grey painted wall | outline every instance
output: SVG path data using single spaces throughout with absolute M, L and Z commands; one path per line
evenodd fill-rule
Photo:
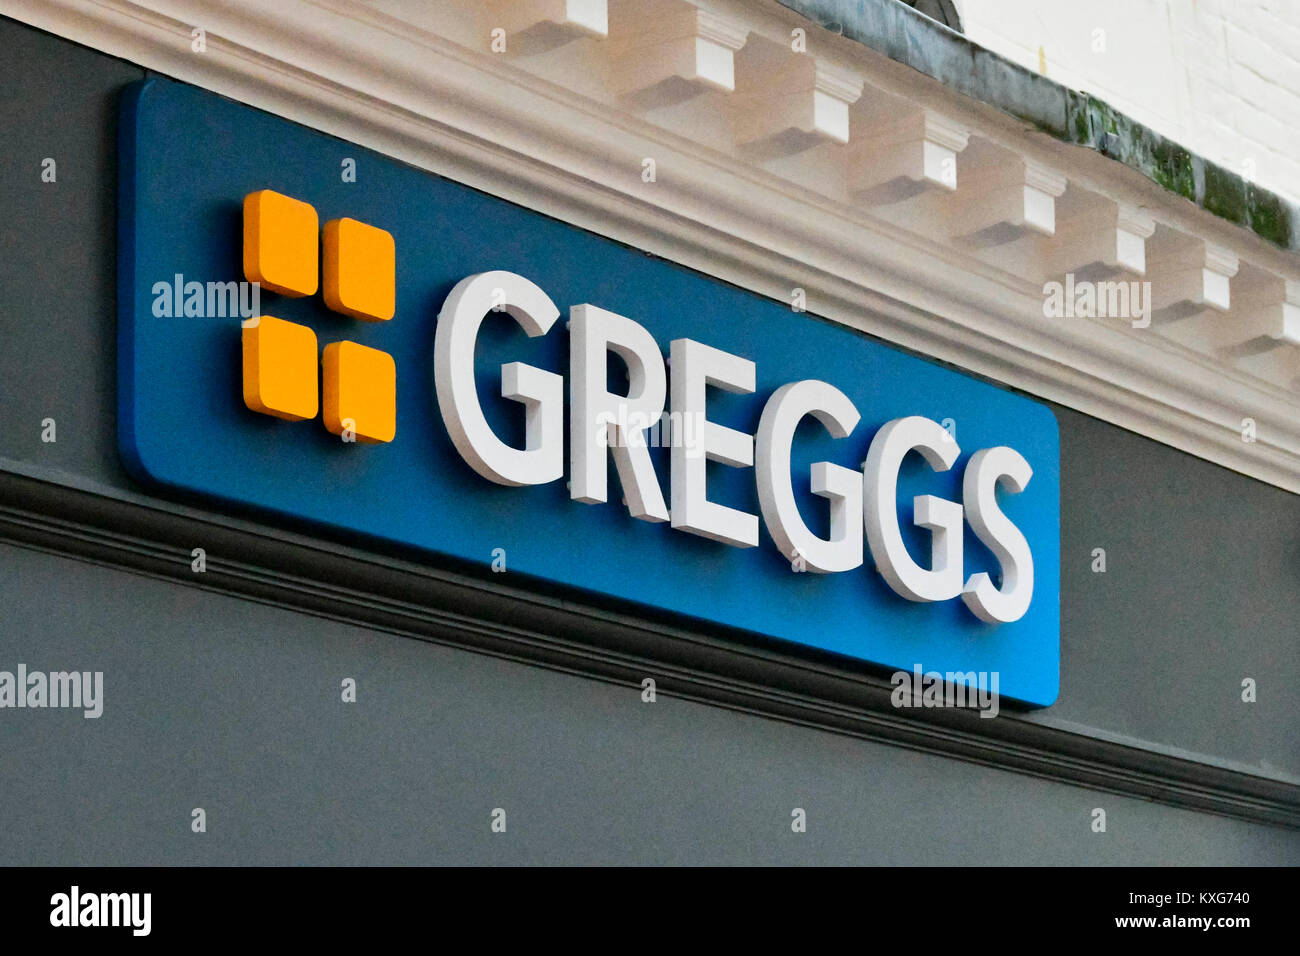
M 1066 721 L 1244 763 L 1261 773 L 1300 776 L 1300 507 L 1299 497 L 1071 411 L 1057 409 L 1062 439 L 1062 693 L 1057 705 L 1042 713 L 1042 720 Z M 1241 703 L 1241 679 L 1256 679 L 1260 697 L 1254 705 Z M 1105 547 L 1108 569 L 1104 575 L 1091 573 L 1091 552 Z
M 1300 862 L 1300 835 L 1122 799 L 663 697 L 650 707 L 627 689 L 363 630 L 36 552 L 0 546 L 0 666 L 73 667 L 106 671 L 108 705 L 98 722 L 61 712 L 0 711 L 0 860 L 17 862 L 221 862 L 499 860 L 950 862 Z M 1300 499 L 1069 410 L 1058 409 L 1062 444 L 1062 692 L 1059 704 L 1033 717 L 1299 778 Z M 0 18 L 0 213 L 6 226 L 0 234 L 0 457 L 132 489 L 115 452 L 114 133 L 116 92 L 143 73 L 137 68 Z M 509 837 L 491 837 L 486 816 L 495 805 L 509 810 Z M 1087 811 L 1114 806 L 1110 834 L 1089 833 Z M 191 836 L 187 814 L 194 805 L 209 810 L 210 834 Z M 345 707 L 336 690 L 344 675 L 360 679 L 361 700 Z M 810 810 L 808 835 L 788 832 L 792 806 Z M 1240 680 L 1259 680 L 1259 702 L 1240 702 Z M 58 160 L 58 183 L 39 182 L 44 157 Z M 1090 572 L 1092 548 L 1107 549 L 1108 573 Z M 57 419 L 58 443 L 41 443 L 41 420 Z

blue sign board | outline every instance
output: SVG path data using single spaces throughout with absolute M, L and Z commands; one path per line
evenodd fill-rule
M 134 477 L 166 488 L 417 548 L 484 568 L 496 561 L 524 580 L 638 603 L 898 670 L 999 674 L 1000 694 L 1035 707 L 1053 703 L 1059 684 L 1059 445 L 1055 416 L 1045 405 L 544 215 L 184 84 L 153 78 L 134 86 L 124 98 L 120 128 L 119 281 L 119 447 Z M 572 501 L 566 478 L 514 488 L 483 479 L 453 445 L 435 387 L 435 336 L 445 300 L 465 277 L 496 270 L 519 274 L 543 289 L 564 316 L 544 334 L 529 336 L 508 313 L 487 313 L 473 355 L 479 402 L 493 431 L 508 445 L 525 445 L 523 408 L 502 397 L 502 364 L 515 362 L 569 376 L 569 307 L 587 303 L 636 321 L 668 355 L 670 341 L 687 337 L 755 363 L 752 393 L 708 389 L 708 420 L 755 436 L 767 400 L 783 385 L 812 378 L 834 385 L 862 416 L 848 436 L 837 439 L 811 417 L 796 429 L 790 463 L 795 494 L 808 527 L 827 535 L 827 501 L 810 493 L 809 466 L 822 460 L 861 470 L 874 437 L 887 422 L 914 415 L 942 424 L 962 451 L 952 469 L 936 471 L 920 454 L 907 454 L 898 475 L 897 515 L 908 554 L 922 567 L 930 561 L 931 532 L 914 524 L 913 496 L 931 495 L 961 504 L 965 465 L 977 450 L 1008 445 L 1032 467 L 1032 478 L 1019 493 L 999 487 L 996 504 L 1023 535 L 1033 556 L 1033 596 L 1018 620 L 988 624 L 960 600 L 905 600 L 877 570 L 869 549 L 860 568 L 836 573 L 801 573 L 762 526 L 757 547 L 737 547 L 629 516 L 612 464 L 607 502 Z M 249 329 L 224 283 L 248 279 L 249 197 L 267 191 L 297 201 L 259 207 L 265 265 L 258 312 L 283 322 L 262 326 L 262 363 L 273 350 L 324 349 L 309 375 L 364 358 L 365 373 L 395 393 L 391 439 L 346 441 L 327 423 L 332 399 L 324 386 L 318 417 L 312 376 L 297 421 L 255 410 L 290 398 L 249 399 Z M 363 313 L 384 310 L 383 293 L 363 287 L 371 273 L 322 281 L 281 294 L 270 289 L 294 264 L 275 263 L 272 246 L 316 221 L 346 224 L 323 245 L 322 262 L 364 255 L 394 276 L 390 319 Z M 754 469 L 708 463 L 708 499 L 759 516 Z M 968 523 L 962 533 L 963 572 L 1003 580 L 1000 560 Z M 670 488 L 669 448 L 648 450 L 666 499 Z M 611 358 L 608 390 L 629 388 L 618 361 Z M 329 342 L 365 347 L 330 353 Z

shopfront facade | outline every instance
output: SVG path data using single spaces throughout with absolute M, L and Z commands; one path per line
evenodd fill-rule
M 1296 261 L 1285 203 L 1245 183 L 1240 215 L 1220 199 L 1239 185 L 1193 156 L 1191 196 L 1151 178 L 1124 144 L 1054 127 L 1098 116 L 1008 66 L 1001 87 L 979 66 L 963 88 L 942 72 L 958 37 L 899 4 L 868 4 L 834 30 L 811 4 L 624 2 L 226 4 L 59 2 L 2 7 L 5 250 L 0 262 L 4 430 L 0 437 L 0 672 L 99 674 L 94 709 L 32 694 L 26 675 L 0 713 L 3 855 L 10 864 L 492 863 L 1289 864 L 1299 863 L 1300 449 Z M 951 676 L 931 697 L 919 691 L 929 673 Z

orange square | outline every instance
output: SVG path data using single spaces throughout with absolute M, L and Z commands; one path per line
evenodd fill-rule
M 319 269 L 318 217 L 315 209 L 309 204 L 270 190 L 262 190 L 246 195 L 243 206 L 243 254 L 245 275 L 248 281 L 260 283 L 263 288 L 291 297 L 313 295 L 318 289 Z
M 290 421 L 314 418 L 318 411 L 317 340 L 315 332 L 307 327 L 265 315 L 251 320 L 242 327 L 243 398 L 248 409 Z
M 396 376 L 394 359 L 387 353 L 350 341 L 327 344 L 322 359 L 323 370 L 324 422 L 328 432 L 346 437 L 349 432 L 359 443 L 389 443 L 395 437 L 396 411 Z
M 348 218 L 327 221 L 323 231 L 324 267 L 323 295 L 327 306 L 332 310 L 365 321 L 389 321 L 395 313 L 395 244 L 392 235 L 385 230 Z

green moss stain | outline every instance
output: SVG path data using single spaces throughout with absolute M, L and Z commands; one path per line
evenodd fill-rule
M 1091 130 L 1086 110 L 1080 110 L 1075 115 L 1075 141 L 1081 144 L 1087 144 L 1091 142 Z
M 1167 190 L 1189 199 L 1195 200 L 1195 179 L 1192 154 L 1180 145 L 1148 133 L 1143 144 L 1149 162 L 1138 168 Z
M 1277 196 L 1252 184 L 1246 184 L 1246 208 L 1249 226 L 1256 233 L 1267 240 L 1283 247 L 1290 248 L 1293 240 L 1292 221 L 1292 207 Z
M 1068 91 L 1066 101 L 1067 119 L 1063 137 L 1057 137 L 1069 142 L 1090 147 L 1094 146 L 1092 123 L 1089 111 L 1089 98 L 1086 94 Z
M 1068 88 L 993 53 L 891 0 L 778 0 L 818 24 L 840 23 L 843 35 L 935 79 L 957 92 L 1004 111 L 1056 140 L 1090 148 L 1145 175 L 1166 190 L 1190 200 L 1215 215 L 1245 227 L 1284 249 L 1298 249 L 1300 237 L 1294 234 L 1293 219 L 1300 216 L 1300 208 L 1191 152 L 1140 124 L 1101 99 Z
M 1230 221 L 1244 226 L 1248 224 L 1246 186 L 1243 179 L 1215 164 L 1206 162 L 1204 166 L 1204 190 L 1203 205 L 1206 210 Z

